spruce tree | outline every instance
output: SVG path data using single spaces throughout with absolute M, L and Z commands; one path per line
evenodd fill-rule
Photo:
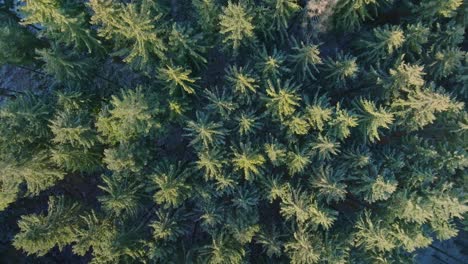
M 220 33 L 224 36 L 223 42 L 227 48 L 231 49 L 235 54 L 241 46 L 247 45 L 254 40 L 254 31 L 255 27 L 252 23 L 253 18 L 249 13 L 249 9 L 241 3 L 232 3 L 230 0 L 227 5 L 228 6 L 223 7 L 222 12 L 219 17 Z
M 43 33 L 49 37 L 67 45 L 72 45 L 76 48 L 82 50 L 87 50 L 88 52 L 97 51 L 100 49 L 100 41 L 95 38 L 89 28 L 86 19 L 85 13 L 81 11 L 85 8 L 84 7 L 76 3 L 68 1 L 52 0 L 24 0 L 25 5 L 21 7 L 21 11 L 26 15 L 22 22 L 25 25 L 41 24 L 44 28 Z
M 166 57 L 164 53 L 167 48 L 160 35 L 160 31 L 155 26 L 155 22 L 159 20 L 161 15 L 153 15 L 141 8 L 136 4 L 123 4 L 105 0 L 93 0 L 88 3 L 94 13 L 91 19 L 92 24 L 100 26 L 97 33 L 103 38 L 113 40 L 115 44 L 115 55 L 124 56 L 124 61 L 132 64 L 137 68 L 145 68 L 152 57 L 159 59 L 163 59 Z M 126 47 L 130 44 L 130 48 Z
M 24 27 L 20 25 L 16 18 L 11 15 L 6 11 L 0 10 L 0 65 L 8 64 L 21 65 L 30 64 L 34 61 L 34 49 L 40 47 L 44 44 Z
M 49 250 L 56 246 L 60 249 L 72 242 L 75 241 L 76 236 L 75 229 L 78 225 L 76 215 L 80 209 L 78 205 L 79 204 L 67 202 L 63 197 L 54 197 L 50 196 L 47 215 L 37 215 L 35 214 L 22 216 L 18 224 L 21 231 L 14 238 L 13 244 L 17 249 L 21 249 L 30 254 L 36 254 L 39 256 L 45 255 Z

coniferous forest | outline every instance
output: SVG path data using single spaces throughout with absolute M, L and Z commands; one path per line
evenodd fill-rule
M 468 16 L 468 2 L 459 0 L 18 0 L 0 1 L 0 65 L 25 71 L 35 87 L 0 88 L 0 263 L 257 263 L 334 264 L 413 263 L 418 252 L 436 242 L 454 238 L 467 227 L 468 143 L 468 63 L 465 33 Z

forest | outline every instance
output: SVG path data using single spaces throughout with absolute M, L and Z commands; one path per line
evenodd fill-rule
M 7 86 L 1 82 L 8 74 L 0 74 L 0 263 L 85 263 L 104 264 L 130 263 L 245 264 L 249 263 L 336 264 L 365 264 L 416 263 L 417 254 L 437 242 L 451 240 L 468 228 L 468 111 L 468 65 L 466 31 L 468 19 L 468 1 L 456 0 L 6 0 L 0 2 L 0 66 L 23 72 L 28 81 Z M 468 263 L 454 257 L 454 263 Z

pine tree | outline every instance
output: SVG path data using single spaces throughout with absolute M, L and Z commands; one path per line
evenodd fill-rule
M 447 95 L 425 88 L 427 89 L 418 89 L 408 94 L 407 99 L 399 99 L 394 101 L 391 108 L 395 109 L 395 114 L 398 118 L 400 124 L 405 126 L 411 130 L 418 130 L 429 124 L 432 124 L 436 119 L 436 114 L 442 112 L 457 112 L 463 109 L 463 103 L 457 102 L 452 99 Z
M 99 263 L 126 261 L 127 262 L 135 261 L 135 259 L 141 259 L 144 255 L 142 248 L 143 242 L 137 238 L 142 235 L 139 227 L 131 226 L 116 226 L 110 219 L 97 215 L 93 211 L 82 217 L 85 223 L 84 227 L 77 230 L 77 242 L 73 247 L 73 251 L 82 256 L 86 254 L 91 247 L 92 250 L 93 261 Z
M 305 109 L 307 119 L 313 130 L 323 131 L 326 123 L 330 121 L 332 117 L 332 110 L 330 107 L 328 98 L 324 96 L 319 97 L 315 97 L 312 104 L 307 106 Z
M 111 106 L 105 106 L 98 118 L 96 125 L 98 130 L 105 138 L 110 143 L 127 142 L 143 136 L 149 136 L 153 130 L 159 126 L 155 119 L 155 115 L 158 111 L 157 106 L 151 106 L 143 94 L 143 89 L 140 87 L 135 90 L 122 91 L 120 96 L 112 96 Z
M 171 211 L 164 211 L 158 210 L 156 213 L 157 219 L 150 224 L 150 226 L 153 230 L 153 237 L 157 240 L 162 241 L 160 240 L 175 242 L 181 237 L 187 233 L 187 226 L 184 225 L 184 217 L 189 217 L 183 214 L 182 211 L 178 210 L 173 212 Z
M 220 31 L 224 38 L 222 42 L 236 54 L 237 51 L 241 46 L 245 46 L 252 42 L 254 38 L 254 31 L 255 27 L 252 23 L 253 17 L 248 13 L 250 13 L 249 9 L 240 3 L 235 4 L 229 1 L 227 6 L 222 8 L 222 13 L 219 17 L 219 21 Z
M 111 240 L 115 233 L 111 229 L 111 224 L 109 220 L 102 220 L 101 217 L 96 215 L 95 211 L 91 211 L 91 212 L 84 215 L 80 217 L 83 222 L 83 227 L 76 230 L 76 243 L 73 247 L 73 252 L 80 256 L 84 256 L 92 246 L 93 250 L 94 260 L 97 261 L 105 259 L 100 257 L 104 250 L 109 250 L 112 248 L 105 248 L 108 246 L 107 241 Z
M 210 179 L 214 179 L 220 176 L 222 172 L 223 166 L 226 162 L 224 158 L 224 153 L 217 149 L 213 149 L 209 150 L 201 151 L 198 154 L 198 160 L 195 162 L 197 169 L 204 171 L 204 177 L 206 180 Z
M 261 123 L 259 121 L 260 118 L 256 116 L 254 112 L 246 113 L 242 112 L 239 116 L 234 119 L 238 122 L 237 128 L 240 136 L 245 136 L 253 133 L 261 127 Z
M 81 59 L 75 54 L 65 54 L 59 47 L 55 46 L 50 49 L 46 49 L 36 50 L 37 56 L 37 60 L 38 59 L 44 62 L 43 68 L 46 73 L 52 75 L 58 81 L 62 83 L 68 84 L 72 84 L 77 83 L 81 81 L 85 81 L 91 78 L 91 73 L 93 69 L 92 62 L 91 60 Z
M 24 27 L 22 27 L 14 17 L 5 12 L 1 11 L 0 12 L 0 65 L 8 64 L 21 65 L 30 64 L 34 61 L 35 49 L 40 47 L 44 44 Z
M 99 202 L 101 203 L 103 208 L 109 215 L 113 215 L 117 217 L 121 217 L 127 215 L 136 216 L 140 206 L 142 186 L 133 180 L 130 175 L 124 174 L 114 174 L 109 177 L 103 175 L 102 179 L 105 184 L 98 187 L 104 192 L 103 196 L 98 197 Z
M 253 146 L 246 145 L 242 145 L 237 149 L 233 149 L 233 156 L 232 160 L 234 171 L 240 171 L 246 180 L 250 181 L 254 179 L 254 177 L 260 175 L 262 172 L 262 168 L 265 162 L 265 158 L 260 154 L 251 147 Z
M 391 92 L 393 96 L 398 97 L 400 91 L 407 92 L 423 86 L 425 82 L 423 78 L 425 74 L 423 71 L 423 67 L 416 65 L 409 65 L 404 63 L 400 63 L 396 68 L 389 70 L 390 75 L 387 80 L 382 80 L 383 85 L 387 92 Z
M 4 178 L 7 183 L 26 183 L 28 195 L 36 195 L 40 192 L 55 185 L 60 180 L 64 178 L 64 173 L 53 165 L 49 156 L 44 152 L 35 153 L 35 156 L 31 158 L 26 157 L 2 159 L 0 162 L 2 166 L 2 178 Z
M 436 32 L 433 37 L 433 41 L 431 48 L 435 50 L 435 51 L 439 51 L 445 49 L 453 48 L 460 45 L 464 40 L 464 27 L 458 24 L 452 22 L 445 24 L 441 24 L 437 23 L 435 24 Z
M 325 136 L 319 135 L 316 140 L 316 141 L 312 143 L 311 149 L 315 151 L 317 151 L 318 156 L 320 160 L 327 160 L 331 159 L 332 155 L 336 155 L 340 152 L 339 147 L 340 147 L 340 143 L 339 142 L 335 142 L 327 137 Z
M 255 67 L 261 74 L 264 79 L 272 79 L 274 80 L 279 78 L 291 71 L 286 66 L 286 57 L 285 53 L 274 48 L 270 54 L 264 46 L 259 54 L 255 66 Z
M 289 174 L 292 176 L 299 173 L 303 173 L 308 165 L 311 163 L 311 155 L 309 149 L 305 148 L 299 149 L 297 146 L 293 151 L 289 151 L 287 154 L 286 158 L 286 162 L 288 169 Z
M 301 74 L 300 75 L 303 81 L 307 78 L 316 79 L 314 74 L 319 72 L 317 65 L 324 63 L 320 57 L 320 50 L 318 45 L 310 44 L 302 42 L 297 42 L 294 38 L 293 40 L 292 53 L 289 57 L 289 59 L 292 63 L 294 67 L 294 71 Z
M 172 25 L 172 29 L 170 33 L 168 43 L 169 47 L 169 51 L 173 54 L 173 59 L 176 64 L 182 65 L 187 62 L 199 69 L 205 66 L 207 62 L 205 53 L 207 52 L 207 47 L 202 44 L 203 38 L 203 34 L 195 34 L 192 28 L 175 23 Z
M 160 31 L 154 26 L 160 18 L 160 15 L 153 16 L 145 10 L 139 9 L 137 4 L 133 3 L 125 5 L 105 0 L 92 0 L 88 3 L 94 13 L 91 19 L 92 24 L 100 26 L 98 30 L 98 34 L 106 39 L 110 39 L 114 41 L 116 51 L 115 55 L 125 56 L 124 61 L 132 64 L 137 68 L 144 68 L 153 56 L 158 59 L 163 59 L 166 57 L 164 53 L 167 49 L 165 44 L 160 36 Z
M 177 66 L 166 65 L 158 69 L 157 77 L 159 81 L 165 85 L 171 95 L 177 94 L 179 88 L 183 93 L 190 94 L 195 94 L 195 88 L 197 87 L 195 83 L 198 78 L 194 78 L 190 77 L 192 71 L 188 69 L 184 69 L 183 67 Z
M 357 187 L 354 192 L 362 195 L 365 201 L 369 203 L 374 203 L 378 201 L 387 200 L 390 198 L 393 193 L 397 190 L 397 184 L 399 183 L 390 177 L 386 177 L 381 175 L 378 175 L 375 177 L 364 176 L 361 180 L 361 186 Z
M 405 31 L 405 43 L 404 45 L 408 51 L 406 54 L 413 58 L 417 58 L 422 55 L 424 45 L 428 43 L 429 39 L 430 31 L 428 27 L 426 27 L 420 23 L 412 24 L 408 25 Z M 419 56 L 413 56 L 417 54 Z
M 428 0 L 430 1 L 423 2 L 413 7 L 413 12 L 415 12 L 420 18 L 425 19 L 433 19 L 439 16 L 446 18 L 454 17 L 458 8 L 463 4 L 463 0 Z
M 92 122 L 88 113 L 84 110 L 72 109 L 66 107 L 62 112 L 56 113 L 55 117 L 50 122 L 50 128 L 55 137 L 51 140 L 56 144 L 56 147 L 52 149 L 52 160 L 58 165 L 67 170 L 74 171 L 91 171 L 98 167 L 100 156 L 97 144 L 98 139 L 97 138 L 96 132 L 91 126 Z M 61 96 L 67 96 L 62 94 Z
M 331 81 L 332 84 L 335 88 L 342 89 L 346 88 L 347 81 L 355 78 L 358 71 L 358 66 L 356 62 L 357 58 L 353 57 L 348 54 L 344 54 L 340 52 L 336 56 L 336 61 L 330 58 L 324 59 L 324 70 L 326 74 L 325 78 Z
M 265 231 L 258 234 L 255 240 L 256 243 L 261 244 L 266 254 L 270 258 L 274 256 L 277 257 L 281 256 L 282 252 L 282 246 L 281 235 L 274 228 L 272 232 Z
M 193 0 L 188 2 L 140 0 L 128 1 L 96 0 L 86 1 L 65 0 L 7 1 L 0 3 L 0 48 L 0 63 L 10 63 L 0 70 L 6 76 L 0 83 L 0 211 L 1 238 L 0 257 L 19 262 L 56 262 L 127 263 L 411 263 L 414 256 L 437 240 L 448 240 L 458 235 L 468 210 L 464 189 L 468 164 L 468 116 L 462 99 L 466 98 L 465 5 L 458 1 L 314 0 L 303 2 L 292 0 L 242 1 Z M 52 195 L 47 213 L 43 198 L 51 194 L 70 194 L 68 199 Z M 12 259 L 9 244 L 22 251 Z M 95 31 L 102 39 L 102 48 L 94 36 Z M 187 3 L 193 10 L 180 8 Z M 35 89 L 23 92 L 22 86 Z M 24 17 L 25 25 L 17 23 Z
M 351 134 L 351 128 L 358 126 L 358 119 L 353 113 L 341 108 L 340 104 L 338 103 L 335 110 L 335 114 L 330 123 L 330 128 L 327 132 L 330 136 L 342 140 L 348 138 Z
M 356 230 L 355 236 L 355 240 L 356 246 L 363 247 L 367 251 L 384 252 L 388 252 L 392 250 L 396 247 L 395 239 L 392 235 L 391 231 L 387 228 L 381 226 L 383 225 L 381 221 L 373 221 L 369 212 L 367 210 L 358 220 L 355 226 Z
M 310 195 L 306 191 L 296 190 L 291 188 L 284 197 L 282 197 L 280 212 L 283 217 L 287 220 L 293 220 L 300 225 L 306 224 L 307 225 L 311 225 L 320 226 L 327 230 L 331 227 L 333 223 L 336 219 L 335 214 L 333 211 L 320 208 L 314 196 Z
M 278 78 L 275 84 L 269 81 L 268 86 L 266 93 L 267 97 L 265 99 L 267 108 L 270 113 L 277 118 L 281 120 L 293 114 L 298 106 L 301 99 L 297 94 L 299 86 L 293 83 L 289 79 L 282 84 Z
M 151 176 L 152 180 L 155 185 L 157 190 L 153 197 L 156 203 L 159 204 L 164 205 L 164 207 L 176 207 L 180 205 L 183 201 L 189 197 L 190 193 L 190 186 L 185 182 L 188 175 L 188 170 L 183 168 L 183 165 L 179 163 L 177 164 L 171 164 L 167 161 L 160 163 L 156 169 L 155 173 Z
M 449 48 L 451 49 L 442 50 L 437 52 L 434 57 L 435 60 L 429 66 L 430 73 L 434 76 L 436 80 L 442 79 L 455 73 L 462 66 L 462 62 L 466 56 L 466 52 L 461 51 L 459 48 Z
M 252 94 L 256 93 L 259 87 L 258 82 L 250 69 L 246 67 L 229 66 L 226 71 L 226 80 L 235 93 L 239 98 L 244 99 L 248 102 L 251 101 Z
M 187 133 L 185 136 L 193 138 L 189 144 L 198 148 L 202 147 L 207 148 L 210 146 L 214 146 L 219 145 L 224 142 L 224 139 L 227 131 L 223 128 L 223 124 L 219 122 L 213 122 L 209 121 L 210 117 L 202 112 L 196 112 L 197 121 L 188 121 L 186 129 Z
M 200 253 L 204 262 L 211 264 L 218 264 L 225 263 L 234 264 L 238 264 L 242 263 L 246 253 L 242 246 L 228 235 L 223 233 L 222 233 L 215 237 L 212 238 L 212 243 L 203 247 Z
M 147 164 L 148 160 L 149 150 L 143 146 L 146 144 L 142 141 L 127 143 L 121 143 L 117 146 L 106 148 L 104 151 L 104 156 L 102 160 L 108 169 L 114 172 L 130 172 L 137 173 L 143 170 Z
M 394 230 L 393 235 L 398 241 L 398 242 L 402 243 L 405 250 L 409 252 L 413 252 L 418 249 L 420 248 L 424 248 L 428 246 L 433 242 L 432 238 L 428 237 L 423 234 L 421 234 L 419 230 L 414 228 L 413 229 L 409 228 L 405 229 L 397 225 L 394 226 L 395 232 Z
M 27 153 L 32 150 L 37 149 L 38 145 L 47 141 L 50 136 L 47 121 L 50 117 L 52 113 L 51 104 L 44 99 L 29 92 L 25 93 L 14 100 L 9 101 L 2 105 L 0 109 L 0 146 L 1 144 L 0 153 L 5 154 L 16 154 Z
M 398 26 L 389 26 L 388 25 L 373 29 L 372 35 L 370 38 L 361 40 L 358 44 L 362 51 L 361 58 L 365 59 L 367 62 L 372 61 L 377 61 L 381 59 L 385 56 L 390 56 L 400 49 L 404 44 L 406 39 L 403 30 Z
M 342 170 L 333 170 L 333 168 L 329 166 L 325 167 L 321 167 L 315 170 L 314 171 L 314 176 L 310 182 L 312 187 L 318 190 L 318 194 L 317 197 L 326 201 L 326 203 L 338 202 L 344 200 L 346 197 L 347 192 L 346 189 L 346 184 L 342 182 L 345 178 L 345 172 Z
M 20 184 L 15 178 L 11 177 L 5 177 L 4 175 L 0 175 L 2 176 L 0 182 L 0 211 L 2 211 L 6 209 L 9 205 L 13 203 L 19 198 L 20 190 L 19 188 Z
M 202 30 L 204 32 L 208 34 L 213 34 L 218 28 L 218 23 L 220 8 L 217 4 L 215 0 L 192 0 L 192 5 L 194 6 L 196 14 L 194 15 L 198 18 L 197 23 Z
M 287 36 L 287 31 L 291 18 L 301 10 L 301 7 L 297 0 L 268 0 L 267 3 L 268 8 L 273 10 L 271 12 L 273 13 L 271 17 L 272 23 L 270 27 L 278 32 L 283 36 Z
M 389 128 L 394 121 L 394 117 L 392 113 L 387 112 L 387 110 L 381 106 L 379 108 L 371 101 L 365 99 L 361 99 L 355 102 L 355 106 L 359 111 L 357 115 L 358 119 L 359 127 L 363 133 L 370 142 L 373 142 L 380 139 L 379 132 L 379 128 Z
M 84 8 L 75 3 L 67 1 L 66 2 L 57 0 L 24 0 L 25 5 L 21 7 L 21 10 L 26 16 L 21 23 L 25 25 L 41 24 L 44 28 L 43 33 L 49 37 L 67 45 L 72 45 L 76 48 L 82 50 L 87 49 L 88 52 L 97 51 L 100 49 L 100 42 L 92 34 L 88 27 L 85 14 L 84 12 L 76 12 Z
M 296 115 L 293 115 L 290 120 L 286 123 L 288 128 L 288 133 L 292 135 L 305 135 L 308 133 L 310 126 L 309 124 L 304 117 Z
M 221 93 L 220 93 L 218 89 L 214 91 L 205 90 L 205 96 L 209 103 L 205 108 L 210 111 L 213 111 L 218 113 L 224 118 L 228 117 L 230 113 L 231 113 L 238 108 L 238 104 L 237 103 L 233 101 L 233 97 L 229 92 L 228 94 L 227 89 L 223 89 Z
M 285 146 L 279 143 L 275 140 L 271 140 L 270 142 L 265 144 L 264 146 L 264 150 L 273 166 L 278 166 L 283 163 L 284 163 L 287 153 Z
M 75 229 L 77 225 L 77 220 L 76 215 L 80 209 L 77 203 L 71 203 L 66 201 L 64 197 L 51 197 L 49 199 L 49 203 L 47 215 L 39 215 L 35 214 L 22 216 L 18 223 L 18 225 L 21 231 L 14 238 L 13 244 L 15 248 L 24 250 L 29 254 L 35 254 L 39 256 L 43 256 L 54 247 L 57 246 L 61 249 L 76 239 Z
M 373 15 L 376 11 L 376 7 L 383 3 L 384 3 L 388 0 L 339 0 L 335 6 L 334 17 L 334 21 L 335 25 L 338 29 L 342 29 L 348 31 L 353 31 L 360 28 L 362 23 L 366 20 L 372 19 Z
M 314 263 L 318 263 L 320 259 L 320 249 L 315 241 L 314 237 L 305 230 L 305 228 L 299 228 L 293 235 L 293 239 L 287 242 L 284 246 L 286 251 L 290 257 L 291 263 L 298 264 Z

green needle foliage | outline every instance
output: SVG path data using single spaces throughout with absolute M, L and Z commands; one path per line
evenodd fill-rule
M 275 47 L 271 53 L 268 53 L 265 47 L 264 47 L 259 55 L 256 65 L 257 70 L 261 73 L 263 78 L 268 79 L 276 79 L 291 71 L 285 66 L 286 62 L 286 56 L 282 51 L 278 51 Z
M 240 171 L 243 175 L 246 180 L 253 180 L 253 177 L 261 174 L 263 164 L 265 163 L 265 158 L 260 154 L 252 149 L 252 147 L 247 145 L 241 145 L 239 149 L 233 149 L 233 156 L 232 160 L 234 171 Z
M 199 147 L 207 148 L 214 145 L 219 145 L 224 142 L 224 139 L 227 131 L 223 127 L 223 123 L 211 122 L 209 120 L 209 116 L 201 112 L 197 112 L 197 121 L 189 121 L 185 129 L 188 133 L 184 135 L 192 138 L 190 144 L 196 147 L 201 146 Z
M 449 48 L 451 49 L 441 50 L 436 53 L 434 57 L 435 58 L 434 62 L 430 64 L 430 71 L 435 78 L 438 79 L 444 78 L 454 73 L 462 66 L 462 62 L 466 56 L 466 52 L 461 51 L 459 48 Z
M 18 65 L 31 64 L 34 60 L 34 50 L 42 45 L 41 41 L 39 40 L 30 32 L 24 27 L 18 24 L 15 17 L 1 11 L 0 12 L 0 65 L 9 64 Z
M 291 21 L 292 16 L 296 14 L 297 12 L 301 10 L 301 6 L 299 5 L 297 0 L 267 0 L 268 7 L 273 10 L 273 14 L 271 19 L 272 23 L 271 28 L 279 32 L 287 37 L 287 31 L 289 24 L 290 19 Z
M 54 76 L 57 81 L 67 84 L 71 84 L 79 82 L 88 80 L 90 77 L 90 73 L 92 69 L 91 61 L 87 60 L 80 60 L 76 55 L 72 54 L 67 55 L 62 52 L 60 48 L 54 47 L 52 49 L 48 49 L 36 50 L 37 55 L 37 59 L 41 60 L 45 63 L 43 67 L 45 72 L 49 74 Z
M 154 116 L 157 109 L 151 108 L 148 101 L 144 96 L 141 87 L 134 90 L 122 91 L 121 97 L 113 96 L 110 103 L 111 107 L 104 107 L 99 116 L 96 125 L 98 130 L 106 139 L 109 143 L 125 142 L 136 139 L 140 137 L 149 136 L 151 131 L 157 127 L 157 123 Z
M 157 190 L 153 197 L 156 203 L 165 205 L 167 207 L 176 207 L 189 197 L 190 193 L 190 186 L 184 182 L 188 175 L 188 171 L 183 169 L 182 164 L 169 164 L 168 162 L 164 162 L 156 168 L 156 173 L 152 177 L 153 182 L 156 186 Z
M 365 99 L 361 99 L 357 101 L 356 100 L 355 105 L 359 112 L 357 114 L 359 126 L 362 132 L 370 142 L 373 142 L 380 139 L 379 128 L 384 128 L 388 129 L 393 122 L 394 118 L 393 114 L 388 112 L 385 108 L 381 107 L 377 107 L 373 102 Z
M 190 78 L 191 71 L 183 68 L 179 66 L 173 66 L 167 65 L 158 70 L 157 78 L 163 83 L 170 92 L 171 95 L 176 93 L 180 90 L 187 94 L 195 94 L 195 85 L 196 79 Z
M 467 224 L 466 173 L 468 166 L 467 60 L 465 40 L 466 4 L 459 0 L 308 0 L 252 0 L 128 1 L 106 0 L 9 0 L 0 2 L 0 206 L 0 262 L 37 263 L 262 263 L 410 263 L 436 241 L 454 239 Z
M 428 19 L 432 20 L 439 16 L 441 17 L 448 18 L 455 16 L 457 9 L 463 5 L 463 0 L 449 0 L 445 1 L 439 0 L 431 0 L 429 1 L 423 2 L 413 7 L 413 11 L 419 14 L 422 19 Z
M 405 42 L 405 35 L 403 31 L 400 27 L 396 26 L 390 26 L 386 25 L 386 26 L 375 28 L 372 33 L 371 37 L 367 40 L 361 40 L 359 45 L 362 50 L 361 58 L 362 57 L 368 62 L 381 59 L 386 56 L 390 56 L 395 52 L 402 47 Z
M 28 25 L 41 24 L 44 28 L 43 34 L 57 41 L 68 45 L 72 45 L 76 48 L 90 52 L 100 49 L 100 42 L 93 36 L 86 20 L 86 14 L 82 11 L 84 7 L 70 1 L 50 0 L 24 0 L 25 5 L 21 7 L 21 11 L 26 15 L 21 24 Z
M 141 191 L 141 187 L 119 175 L 113 175 L 112 177 L 108 177 L 104 176 L 102 178 L 105 184 L 104 186 L 98 186 L 105 194 L 105 195 L 98 197 L 99 202 L 101 203 L 105 211 L 112 215 L 119 216 L 127 214 L 132 215 L 136 215 L 139 205 L 139 192 Z
M 203 38 L 203 34 L 195 34 L 193 29 L 189 27 L 179 25 L 174 23 L 172 27 L 172 31 L 170 32 L 168 44 L 170 46 L 170 50 L 174 55 L 173 60 L 177 63 L 182 64 L 188 62 L 198 68 L 205 66 L 207 62 L 205 55 L 207 47 L 202 44 Z
M 201 250 L 201 255 L 204 262 L 211 264 L 231 263 L 232 264 L 237 263 L 241 263 L 244 258 L 245 254 L 245 250 L 232 238 L 225 234 L 221 234 L 218 236 L 213 238 L 212 243 L 203 247 Z
M 386 227 L 382 226 L 381 221 L 373 221 L 368 211 L 366 211 L 362 217 L 357 222 L 355 227 L 357 230 L 355 240 L 356 245 L 365 249 L 363 250 L 374 252 L 386 252 L 390 251 L 396 247 L 396 242 L 390 230 Z
M 237 67 L 229 67 L 226 71 L 226 80 L 237 96 L 244 99 L 248 102 L 251 101 L 252 94 L 255 94 L 257 91 L 259 86 L 257 81 L 253 75 L 251 70 L 249 68 L 241 67 Z
M 130 4 L 124 5 L 120 3 L 115 3 L 111 1 L 93 0 L 88 3 L 94 13 L 91 19 L 92 23 L 99 26 L 98 35 L 107 39 L 113 39 L 115 42 L 116 55 L 125 56 L 124 61 L 132 64 L 139 68 L 144 68 L 152 56 L 161 59 L 165 58 L 164 52 L 167 48 L 154 25 L 154 24 L 161 16 L 152 16 L 150 12 L 146 12 L 143 8 L 138 8 L 138 4 Z
M 362 24 L 365 20 L 371 20 L 376 12 L 377 7 L 383 3 L 387 2 L 389 0 L 338 0 L 335 7 L 335 11 L 333 19 L 336 27 L 343 30 L 348 31 L 353 31 L 360 28 Z
M 39 215 L 35 214 L 22 216 L 18 224 L 21 231 L 14 238 L 13 244 L 15 248 L 24 250 L 31 254 L 36 254 L 39 256 L 43 256 L 51 249 L 56 246 L 57 246 L 61 249 L 75 240 L 76 235 L 74 230 L 78 225 L 76 215 L 80 209 L 77 203 L 72 203 L 68 202 L 62 197 L 54 197 L 49 197 L 49 202 L 47 215 Z
M 300 73 L 302 77 L 302 81 L 308 78 L 315 80 L 316 78 L 314 73 L 318 73 L 319 71 L 317 66 L 323 63 L 320 55 L 320 51 L 318 45 L 308 44 L 301 42 L 298 43 L 294 38 L 293 42 L 294 44 L 292 48 L 294 52 L 289 59 L 293 63 L 294 67 L 294 71 Z
M 337 88 L 342 88 L 340 89 L 346 88 L 346 84 L 347 80 L 351 80 L 355 78 L 359 70 L 358 66 L 356 62 L 356 58 L 348 54 L 344 55 L 342 53 L 338 53 L 335 61 L 330 58 L 324 61 L 324 65 L 325 69 L 323 70 L 328 74 L 324 77 L 331 81 L 332 85 L 333 85 Z
M 266 106 L 269 112 L 274 116 L 282 120 L 287 117 L 291 115 L 296 111 L 296 107 L 299 106 L 299 102 L 302 99 L 297 95 L 297 91 L 299 88 L 299 86 L 292 83 L 288 80 L 282 84 L 278 78 L 275 84 L 268 81 L 268 87 L 266 91 L 267 98 L 265 98 L 266 102 Z
M 248 45 L 253 40 L 254 36 L 254 31 L 255 27 L 252 23 L 253 17 L 249 14 L 249 10 L 241 3 L 236 4 L 229 1 L 227 6 L 223 7 L 222 14 L 220 14 L 219 19 L 220 32 L 224 38 L 222 42 L 235 53 L 242 46 Z

